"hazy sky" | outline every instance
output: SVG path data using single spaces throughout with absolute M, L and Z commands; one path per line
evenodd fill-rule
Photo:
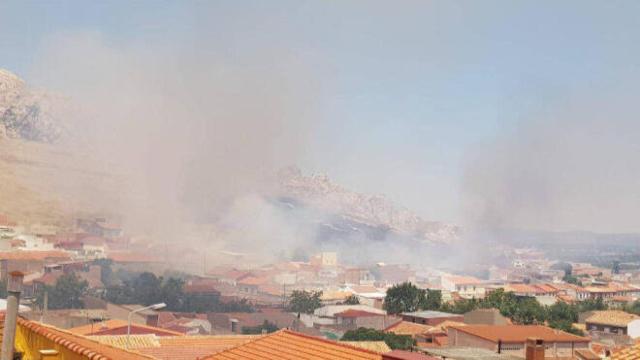
M 308 85 L 318 98 L 313 110 L 319 119 L 298 164 L 305 170 L 323 172 L 348 187 L 364 192 L 383 193 L 429 219 L 462 223 L 479 220 L 514 226 L 611 231 L 639 231 L 640 227 L 629 213 L 640 209 L 640 197 L 636 185 L 638 173 L 637 121 L 640 73 L 640 1 L 299 1 L 5 1 L 0 1 L 0 65 L 32 81 L 32 68 L 52 37 L 73 33 L 96 33 L 107 46 L 159 49 L 189 55 L 221 53 L 241 66 L 254 67 L 256 55 L 265 59 L 256 71 L 286 73 L 281 64 L 296 64 L 312 75 Z M 579 149 L 591 149 L 594 143 L 606 150 L 596 164 L 583 157 L 594 155 Z M 582 126 L 580 119 L 593 116 L 588 137 L 572 137 Z M 579 189 L 568 198 L 563 198 L 567 188 Z M 514 167 L 521 177 L 506 176 Z M 601 129 L 607 130 L 607 137 L 600 140 Z M 595 191 L 600 191 L 596 200 L 588 197 Z M 562 150 L 561 157 L 549 148 Z M 561 183 L 554 182 L 560 170 Z M 601 175 L 604 164 L 608 176 Z M 521 197 L 513 193 L 535 194 Z M 590 186 L 580 182 L 588 178 Z

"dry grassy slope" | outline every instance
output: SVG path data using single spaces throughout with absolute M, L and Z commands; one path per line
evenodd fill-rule
M 113 177 L 96 169 L 98 167 L 75 153 L 69 152 L 55 145 L 4 138 L 0 138 L 0 212 L 8 215 L 21 223 L 38 223 L 63 225 L 70 224 L 74 217 L 100 213 L 105 211 L 105 200 L 116 195 L 117 188 Z

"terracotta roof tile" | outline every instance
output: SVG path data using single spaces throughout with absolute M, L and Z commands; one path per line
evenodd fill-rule
M 585 323 L 591 323 L 603 325 L 609 325 L 625 327 L 632 321 L 635 320 L 640 319 L 640 316 L 617 310 L 608 310 L 604 311 L 596 311 L 590 316 L 585 320 Z
M 391 351 L 391 348 L 383 341 L 340 341 L 340 343 L 364 349 L 378 353 L 387 353 Z
M 82 335 L 121 335 L 126 333 L 128 325 L 128 321 L 117 319 L 113 319 L 98 323 L 85 325 L 69 329 L 70 332 Z M 160 328 L 134 323 L 131 324 L 131 334 L 155 334 L 161 336 L 178 336 L 183 335 L 182 333 Z
M 260 337 L 256 335 L 203 336 L 158 337 L 152 334 L 144 335 L 132 335 L 129 337 L 122 335 L 95 336 L 90 338 L 98 341 L 102 343 L 122 348 L 134 349 L 138 352 L 152 357 L 156 359 L 167 360 L 194 360 L 240 345 Z
M 413 352 L 401 350 L 394 350 L 389 353 L 384 354 L 383 359 L 386 360 L 438 360 L 438 358 L 434 357 L 418 352 Z
M 384 330 L 399 335 L 407 335 L 414 336 L 418 335 L 425 334 L 432 328 L 431 326 L 422 324 L 405 321 L 401 321 L 389 327 Z
M 29 260 L 33 261 L 35 260 L 42 261 L 48 259 L 71 259 L 71 254 L 65 251 L 53 250 L 42 251 L 20 250 L 14 251 L 8 251 L 0 252 L 0 260 Z
M 613 352 L 613 353 L 610 358 L 612 360 L 636 360 L 640 359 L 640 345 L 638 344 L 637 344 L 630 347 L 623 349 L 622 350 Z
M 504 343 L 524 343 L 528 337 L 534 337 L 539 338 L 547 342 L 589 342 L 590 339 L 540 325 L 468 325 L 464 326 L 452 326 L 449 328 L 482 338 L 496 343 L 500 340 Z
M 91 360 L 135 360 L 154 359 L 146 355 L 100 343 L 92 339 L 47 325 L 30 321 L 18 317 L 18 325 L 40 336 L 44 337 L 60 346 L 69 350 L 74 353 L 82 355 Z M 4 322 L 4 316 L 2 313 L 0 321 Z
M 213 360 L 218 359 L 250 359 L 281 360 L 285 359 L 292 360 L 304 359 L 309 360 L 324 360 L 328 359 L 341 360 L 381 360 L 381 355 L 377 353 L 328 340 L 313 337 L 286 330 L 282 330 L 244 344 L 212 355 L 203 359 Z

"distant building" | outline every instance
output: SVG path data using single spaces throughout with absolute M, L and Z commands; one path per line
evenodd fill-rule
M 322 252 L 311 257 L 310 263 L 315 266 L 330 267 L 334 267 L 338 265 L 337 256 L 337 252 Z
M 528 338 L 537 338 L 543 340 L 546 348 L 554 357 L 574 356 L 577 349 L 588 349 L 590 339 L 554 329 L 545 326 L 535 325 L 469 325 L 465 326 L 453 326 L 448 328 L 448 336 L 449 346 L 479 347 L 502 353 L 525 357 L 525 344 Z
M 640 337 L 640 316 L 617 310 L 609 310 L 605 311 L 593 311 L 585 320 L 585 325 L 588 332 L 598 332 L 622 335 L 627 335 L 633 339 Z
M 359 285 L 372 285 L 375 280 L 374 276 L 367 269 L 357 268 L 349 268 L 344 271 L 343 276 L 342 282 L 346 284 Z
M 336 321 L 336 325 L 343 330 L 353 330 L 362 327 L 380 330 L 384 329 L 389 325 L 386 314 L 377 313 L 360 310 L 355 310 L 351 309 L 338 313 L 334 314 Z
M 506 325 L 510 323 L 509 319 L 503 316 L 498 309 L 490 308 L 492 309 L 479 309 L 473 310 L 464 314 L 464 323 L 471 325 Z
M 106 311 L 109 319 L 118 319 L 127 320 L 131 311 L 145 307 L 142 305 L 121 305 L 117 304 L 107 303 L 106 306 Z M 159 313 L 154 310 L 148 309 L 143 311 L 132 314 L 131 318 L 133 323 L 154 326 L 158 326 L 158 319 Z
M 432 326 L 437 325 L 445 321 L 455 321 L 464 322 L 464 316 L 459 314 L 454 314 L 437 311 L 417 311 L 415 312 L 401 313 L 402 320 L 405 321 L 427 325 L 431 325 Z
M 441 284 L 442 288 L 451 292 L 457 292 L 462 298 L 469 299 L 473 298 L 480 299 L 485 297 L 486 289 L 482 281 L 474 277 L 451 275 L 443 275 L 441 278 Z
M 24 250 L 18 250 L 16 251 L 0 252 L 0 279 L 5 282 L 8 274 L 10 271 L 20 271 L 27 274 L 41 271 L 45 264 L 51 264 L 71 260 L 71 253 L 65 251 L 53 250 L 48 251 Z

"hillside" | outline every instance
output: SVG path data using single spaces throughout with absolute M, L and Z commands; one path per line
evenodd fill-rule
M 93 214 L 98 213 L 105 214 L 118 208 L 119 201 L 130 184 L 126 185 L 126 176 L 115 176 L 120 170 L 115 166 L 109 167 L 102 161 L 92 160 L 91 153 L 82 147 L 70 147 L 64 141 L 64 135 L 74 135 L 70 132 L 66 133 L 61 109 L 71 102 L 61 97 L 30 89 L 20 78 L 5 70 L 0 70 L 0 185 L 0 214 L 4 213 L 20 221 L 54 223 L 66 223 L 83 213 Z M 393 203 L 384 196 L 363 194 L 352 191 L 330 181 L 328 177 L 320 175 L 305 176 L 296 168 L 288 168 L 279 173 L 280 192 L 275 196 L 283 204 L 296 205 L 322 215 L 308 223 L 309 228 L 318 229 L 318 239 L 332 239 L 337 241 L 363 234 L 365 239 L 375 240 L 398 236 L 428 243 L 449 243 L 455 241 L 459 234 L 459 228 L 452 225 L 424 220 L 409 210 Z M 299 216 L 290 211 L 286 217 L 298 221 Z M 274 198 L 273 194 L 262 194 L 266 198 Z
M 459 237 L 460 230 L 457 226 L 423 219 L 408 209 L 397 205 L 383 195 L 369 195 L 352 191 L 332 182 L 327 176 L 323 175 L 304 176 L 299 169 L 292 167 L 279 172 L 280 185 L 283 196 L 335 215 L 341 217 L 343 221 L 361 224 L 371 228 L 384 229 L 401 235 L 414 237 L 429 242 L 440 242 L 447 243 L 455 241 Z

